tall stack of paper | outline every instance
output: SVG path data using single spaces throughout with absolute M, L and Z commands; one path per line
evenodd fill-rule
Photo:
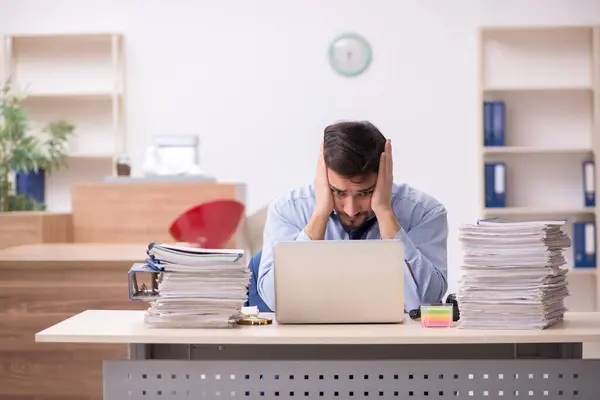
M 457 297 L 461 315 L 459 327 L 473 329 L 544 329 L 562 321 L 565 312 L 564 299 L 569 295 L 566 276 L 568 269 L 563 267 L 566 262 L 562 252 L 572 244 L 570 238 L 563 230 L 564 221 L 543 221 L 509 222 L 498 220 L 484 220 L 474 224 L 463 225 L 460 229 L 459 238 L 465 253 L 459 281 L 460 287 Z
M 158 296 L 152 299 L 145 320 L 148 325 L 158 327 L 227 327 L 234 326 L 235 318 L 240 314 L 247 297 L 247 289 L 251 273 L 243 261 L 244 250 L 223 250 L 205 249 L 153 243 L 149 246 L 146 264 L 161 272 L 158 281 Z

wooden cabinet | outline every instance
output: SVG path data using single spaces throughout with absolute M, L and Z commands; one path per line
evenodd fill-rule
M 126 276 L 131 264 L 144 258 L 145 244 L 119 245 L 89 244 L 39 244 L 21 246 L 0 250 L 0 335 L 0 399 L 102 399 L 102 359 L 125 359 L 128 351 L 125 345 L 91 345 L 38 343 L 33 342 L 35 333 L 78 313 L 90 309 L 131 309 L 144 310 L 148 303 L 129 300 Z
M 74 242 L 131 243 L 140 243 L 154 241 L 174 241 L 168 231 L 171 224 L 179 214 L 192 207 L 206 202 L 221 199 L 233 199 L 245 203 L 245 185 L 232 183 L 194 182 L 119 182 L 80 184 L 72 186 Z M 227 247 L 239 245 L 241 239 L 237 236 L 231 239 Z
M 72 242 L 72 217 L 70 213 L 30 212 L 4 212 L 0 214 L 0 249 L 26 244 Z

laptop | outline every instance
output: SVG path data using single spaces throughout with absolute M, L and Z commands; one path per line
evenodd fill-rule
M 404 271 L 405 267 L 403 242 L 394 240 L 321 240 L 315 241 L 279 242 L 274 245 L 275 316 L 276 322 L 283 324 L 329 324 L 352 323 L 401 323 L 404 318 Z

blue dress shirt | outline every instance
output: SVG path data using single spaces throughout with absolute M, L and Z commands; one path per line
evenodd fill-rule
M 404 242 L 406 262 L 411 266 L 413 274 L 405 265 L 405 310 L 417 309 L 421 304 L 440 302 L 447 289 L 447 237 L 448 231 L 447 212 L 444 206 L 434 198 L 405 184 L 394 184 L 391 203 L 393 211 L 401 227 L 395 238 Z M 272 311 L 276 310 L 274 291 L 273 256 L 273 246 L 276 241 L 311 240 L 304 231 L 314 211 L 316 202 L 313 186 L 306 186 L 295 190 L 273 201 L 269 207 L 264 231 L 262 256 L 259 268 L 257 285 L 259 294 Z M 326 227 L 324 240 L 381 239 L 378 223 L 374 216 L 363 225 L 351 232 L 346 231 L 333 212 Z

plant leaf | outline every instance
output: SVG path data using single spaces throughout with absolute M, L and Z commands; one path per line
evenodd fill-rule
M 68 167 L 68 151 L 67 144 L 70 137 L 75 134 L 75 126 L 67 121 L 61 120 L 51 122 L 41 131 L 48 138 L 44 140 L 32 133 L 32 122 L 28 113 L 21 103 L 25 97 L 13 90 L 13 84 L 10 77 L 0 89 L 0 209 L 6 208 L 7 200 L 15 208 L 39 209 L 45 205 L 36 204 L 29 199 L 8 196 L 10 183 L 7 177 L 10 172 L 38 172 L 41 168 L 49 172 L 56 169 Z

